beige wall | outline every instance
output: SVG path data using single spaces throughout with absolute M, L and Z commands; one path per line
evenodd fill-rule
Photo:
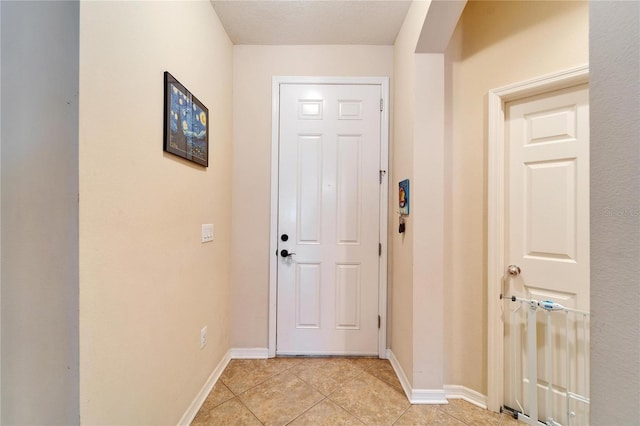
M 393 76 L 393 48 L 389 46 L 257 46 L 239 45 L 234 47 L 234 144 L 233 173 L 232 274 L 233 278 L 232 303 L 233 348 L 268 348 L 268 322 L 270 207 L 272 80 L 272 76 Z
M 82 424 L 176 424 L 230 347 L 230 254 L 232 123 L 232 46 L 209 1 L 173 2 L 82 2 L 80 12 L 80 406 Z M 209 108 L 210 142 L 209 165 L 206 169 L 162 151 L 163 125 L 163 71 L 168 70 Z M 215 241 L 201 245 L 200 234 L 202 223 L 215 223 Z M 200 328 L 208 326 L 208 345 L 200 350 Z
M 416 67 L 415 50 L 430 2 L 424 1 L 417 1 L 412 3 L 394 46 L 394 92 L 392 165 L 390 176 L 390 204 L 392 261 L 390 269 L 392 273 L 390 293 L 391 307 L 391 337 L 390 346 L 409 381 L 413 384 L 414 344 L 414 295 L 413 280 L 414 252 L 413 225 L 415 213 L 406 219 L 406 230 L 404 234 L 397 233 L 399 218 L 397 212 L 398 182 L 404 179 L 411 179 L 411 194 L 415 189 L 415 180 L 413 180 L 414 162 L 415 91 Z
M 483 394 L 487 393 L 486 353 L 487 327 L 486 321 L 487 313 L 486 251 L 487 189 L 486 94 L 491 89 L 588 63 L 588 4 L 582 1 L 550 2 L 500 2 L 470 1 L 464 11 L 447 52 L 447 86 L 450 93 L 448 119 L 452 124 L 448 137 L 447 172 L 451 194 L 448 199 L 450 214 L 445 238 L 449 250 L 446 260 L 448 281 L 445 285 L 445 350 L 446 358 L 445 383 L 464 385 Z

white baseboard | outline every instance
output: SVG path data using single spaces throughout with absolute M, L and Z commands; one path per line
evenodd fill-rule
M 266 359 L 269 357 L 268 348 L 232 348 L 230 352 L 231 352 L 231 359 Z
M 446 397 L 444 390 L 434 389 L 414 389 L 410 401 L 413 404 L 424 404 L 422 405 L 430 404 L 445 405 L 449 403 Z
M 392 351 L 389 349 L 387 352 L 387 356 L 399 379 L 403 389 L 408 399 L 411 404 L 448 404 L 444 389 L 414 389 L 405 374 L 400 364 Z
M 447 398 L 452 399 L 462 399 L 483 409 L 487 409 L 487 397 L 484 395 L 478 392 L 461 385 L 445 385 L 444 390 Z
M 408 399 L 411 400 L 412 387 L 397 359 L 391 349 L 387 349 L 387 358 L 390 362 L 395 372 Z
M 387 349 L 387 358 L 391 364 L 392 367 L 398 377 L 402 386 L 402 390 L 404 390 L 405 396 L 406 394 L 408 399 L 411 394 L 411 385 L 399 362 L 395 355 L 391 349 Z
M 190 405 L 187 410 L 179 421 L 177 426 L 188 426 L 193 421 L 199 410 L 231 359 L 231 349 L 224 356 L 207 380 L 200 391 Z

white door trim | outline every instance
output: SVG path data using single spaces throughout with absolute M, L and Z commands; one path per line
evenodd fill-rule
M 281 84 L 330 84 L 334 85 L 347 84 L 377 85 L 381 86 L 382 101 L 384 106 L 381 121 L 381 169 L 387 172 L 383 175 L 380 196 L 380 242 L 382 246 L 382 253 L 379 259 L 379 313 L 381 320 L 378 336 L 378 353 L 380 358 L 386 358 L 387 290 L 387 239 L 388 217 L 388 174 L 389 134 L 389 77 L 299 77 L 277 76 L 272 78 L 272 139 L 271 162 L 271 199 L 269 281 L 269 328 L 268 349 L 269 357 L 276 357 L 276 330 L 277 284 L 278 204 L 279 136 L 279 108 L 280 102 L 279 89 Z
M 589 69 L 588 64 L 578 67 L 500 88 L 490 90 L 488 94 L 488 244 L 487 250 L 488 258 L 487 272 L 488 292 L 488 367 L 488 386 L 487 405 L 491 411 L 498 411 L 503 401 L 503 341 L 502 322 L 500 310 L 500 296 L 505 268 L 504 262 L 505 248 L 505 149 L 504 106 L 508 102 L 539 94 L 583 84 L 589 82 Z

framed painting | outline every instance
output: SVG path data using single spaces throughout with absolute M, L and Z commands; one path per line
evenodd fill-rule
M 168 72 L 164 72 L 164 151 L 168 152 L 208 168 L 209 140 L 209 115 L 206 106 L 201 102 L 177 80 Z
M 410 191 L 409 178 L 399 182 L 399 213 L 402 215 L 409 215 L 410 211 Z

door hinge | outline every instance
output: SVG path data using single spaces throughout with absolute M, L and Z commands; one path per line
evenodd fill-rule
M 380 329 L 381 325 L 381 318 L 379 314 L 378 316 L 378 329 Z
M 379 256 L 381 256 L 382 252 L 382 246 L 380 242 L 379 244 Z
M 382 184 L 384 175 L 386 174 L 386 170 L 379 170 L 379 183 Z
M 382 99 L 380 99 L 380 110 L 382 113 L 384 106 L 384 100 Z

